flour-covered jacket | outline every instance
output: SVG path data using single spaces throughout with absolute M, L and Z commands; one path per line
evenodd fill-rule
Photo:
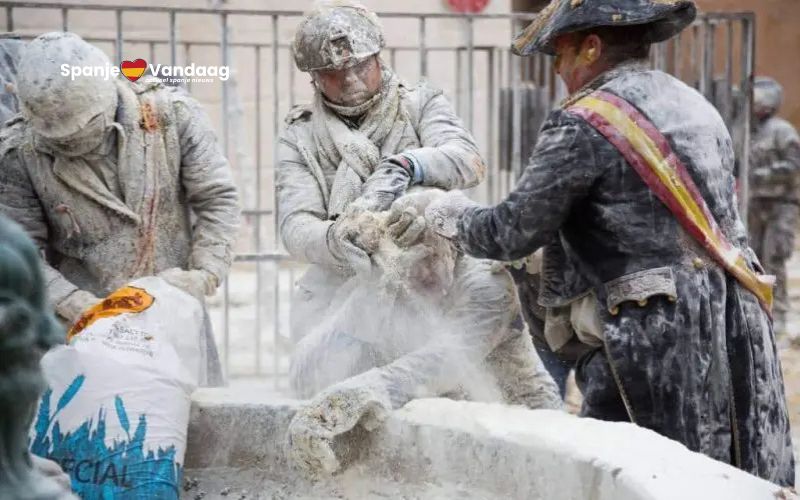
M 333 222 L 329 213 L 329 202 L 337 168 L 326 168 L 315 143 L 312 106 L 298 106 L 290 112 L 278 144 L 278 205 L 280 234 L 289 253 L 298 260 L 314 264 L 298 284 L 297 308 L 293 310 L 293 337 L 304 335 L 309 329 L 294 322 L 313 321 L 314 313 L 323 314 L 333 293 L 351 273 L 347 264 L 339 260 L 330 252 L 327 242 L 328 231 Z M 386 157 L 400 153 L 410 153 L 422 167 L 424 174 L 422 185 L 450 189 L 463 189 L 475 186 L 483 179 L 485 168 L 473 138 L 464 127 L 441 91 L 424 82 L 414 87 L 400 86 L 402 108 L 407 115 L 411 126 L 406 128 L 405 137 L 395 137 L 379 146 L 381 156 Z M 404 146 L 402 150 L 395 150 L 399 144 Z
M 31 127 L 19 116 L 0 133 L 0 211 L 21 224 L 46 253 L 45 269 L 50 299 L 55 306 L 78 288 L 102 297 L 134 278 L 155 274 L 168 268 L 205 269 L 221 280 L 226 276 L 232 259 L 232 246 L 239 220 L 238 197 L 229 165 L 218 144 L 210 122 L 198 103 L 181 90 L 164 86 L 153 80 L 135 83 L 118 81 L 119 102 L 115 121 L 120 124 L 124 134 L 117 133 L 116 145 L 105 160 L 101 158 L 90 162 L 69 162 L 40 150 Z
M 610 420 L 632 420 L 705 454 L 781 484 L 793 484 L 794 473 L 791 440 L 780 365 L 769 319 L 754 296 L 730 276 L 687 234 L 665 205 L 656 197 L 615 147 L 584 120 L 561 109 L 552 112 L 542 129 L 531 161 L 513 192 L 494 208 L 468 208 L 459 220 L 459 242 L 470 255 L 503 260 L 519 259 L 556 240 L 558 262 L 553 262 L 546 246 L 542 274 L 540 304 L 549 307 L 565 305 L 592 291 L 597 295 L 604 346 L 585 355 L 578 363 L 578 379 L 585 397 L 583 415 Z M 605 75 L 594 86 L 629 101 L 656 125 L 685 165 L 721 229 L 732 244 L 751 256 L 736 205 L 733 174 L 734 155 L 731 138 L 717 111 L 701 95 L 670 75 L 638 66 L 624 66 Z

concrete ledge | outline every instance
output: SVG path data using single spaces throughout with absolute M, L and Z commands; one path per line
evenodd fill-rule
M 277 476 L 286 474 L 288 469 L 285 452 L 286 433 L 290 422 L 301 402 L 228 389 L 201 389 L 194 392 L 187 439 L 187 449 L 184 462 L 186 468 L 199 469 L 219 467 L 256 468 Z
M 393 414 L 385 428 L 372 442 L 364 464 L 376 473 L 399 477 L 457 482 L 494 492 L 505 498 L 621 500 L 646 499 L 680 500 L 741 499 L 771 499 L 780 490 L 778 486 L 689 450 L 684 446 L 648 430 L 626 423 L 612 423 L 580 418 L 560 412 L 542 410 L 538 411 L 440 399 L 415 400 Z
M 372 435 L 359 462 L 346 473 L 333 479 L 332 486 L 385 478 L 393 484 L 426 485 L 453 485 L 499 498 L 623 500 L 656 499 L 660 500 L 771 499 L 780 487 L 686 449 L 683 445 L 631 424 L 601 422 L 552 411 L 533 411 L 496 405 L 436 399 L 417 400 L 391 415 L 383 429 Z M 295 476 L 285 457 L 286 429 L 301 401 L 267 397 L 255 402 L 248 394 L 237 394 L 225 389 L 204 389 L 194 396 L 186 461 L 187 474 L 201 477 L 215 469 L 228 469 L 221 475 L 232 487 L 253 490 L 271 484 L 288 484 L 293 492 L 307 487 Z

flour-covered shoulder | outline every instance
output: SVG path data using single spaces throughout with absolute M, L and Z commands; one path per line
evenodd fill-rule
M 443 90 L 437 87 L 426 80 L 421 80 L 416 85 L 412 85 L 402 82 L 400 86 L 404 96 L 404 103 L 411 119 L 412 123 L 418 124 L 427 105 L 434 99 L 440 96 L 445 99 Z

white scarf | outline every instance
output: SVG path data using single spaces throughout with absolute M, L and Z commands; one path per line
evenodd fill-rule
M 341 214 L 351 202 L 360 196 L 363 184 L 384 157 L 419 146 L 419 142 L 407 112 L 402 105 L 401 99 L 404 91 L 397 76 L 390 70 L 384 67 L 381 91 L 366 103 L 353 107 L 338 106 L 326 101 L 321 92 L 316 93 L 313 117 L 314 138 L 319 162 L 323 168 L 336 170 L 328 204 L 328 217 L 333 218 Z M 359 128 L 352 128 L 341 118 L 362 116 Z

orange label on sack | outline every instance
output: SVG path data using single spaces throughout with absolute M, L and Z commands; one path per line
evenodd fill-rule
M 155 299 L 143 289 L 129 286 L 125 286 L 117 290 L 84 312 L 79 320 L 72 325 L 67 334 L 67 342 L 99 319 L 111 317 L 126 313 L 136 313 L 141 312 L 149 308 L 153 303 Z

